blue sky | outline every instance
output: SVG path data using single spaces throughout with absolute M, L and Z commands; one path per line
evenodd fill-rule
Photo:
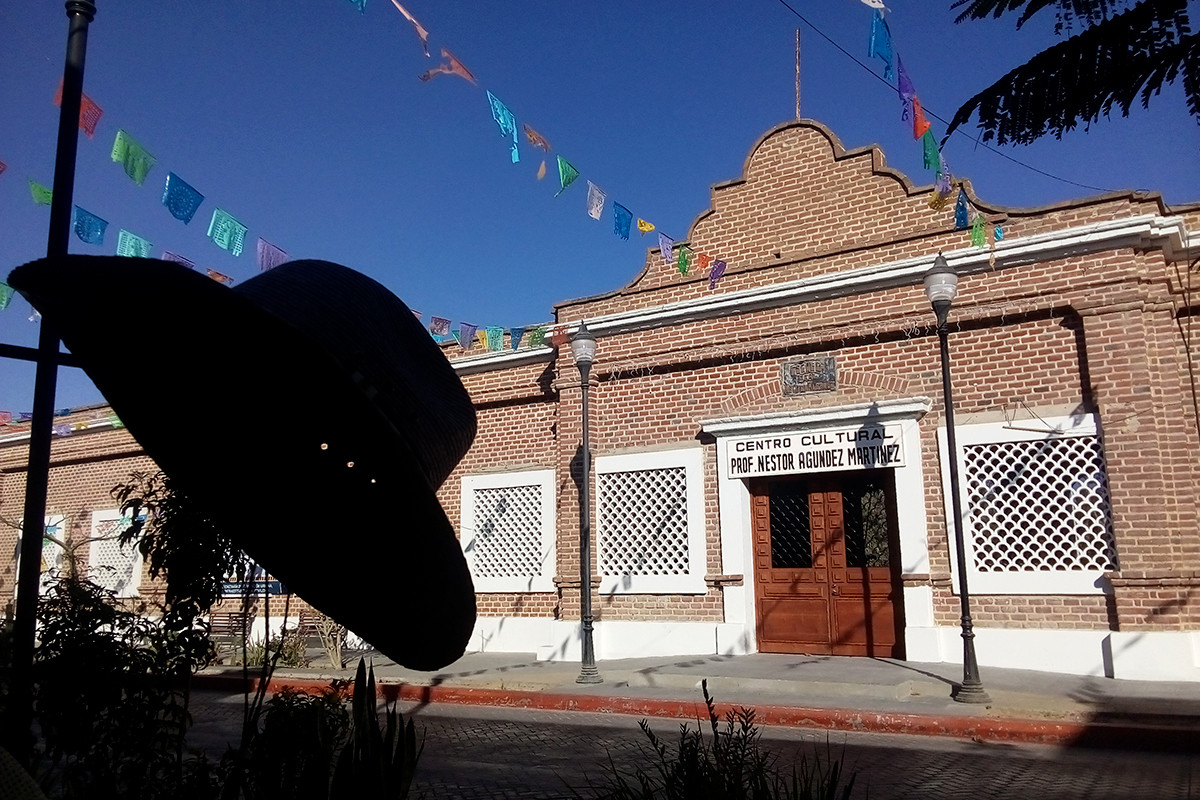
M 795 116 L 795 29 L 801 28 L 801 115 L 824 123 L 850 148 L 878 143 L 890 163 L 920 184 L 931 182 L 893 90 L 880 80 L 881 63 L 865 58 L 872 10 L 858 0 L 790 1 L 819 30 L 871 68 L 866 71 L 802 22 L 780 0 L 743 0 L 475 3 L 410 0 L 404 6 L 429 30 L 432 59 L 426 59 L 413 28 L 388 0 L 369 0 L 362 15 L 350 0 L 100 0 L 89 38 L 84 90 L 105 110 L 93 139 L 81 135 L 74 202 L 110 222 L 103 246 L 72 239 L 72 252 L 113 254 L 120 229 L 241 281 L 256 275 L 254 245 L 260 235 L 296 257 L 341 262 L 382 281 L 422 315 L 506 327 L 549 321 L 554 302 L 616 290 L 638 274 L 654 235 L 623 241 L 613 234 L 610 206 L 599 223 L 585 214 L 586 180 L 678 240 L 708 206 L 710 185 L 739 177 L 748 151 L 765 131 Z M 948 163 L 988 203 L 1022 207 L 1097 194 L 1092 188 L 1160 190 L 1170 204 L 1200 201 L 1200 126 L 1186 114 L 1180 89 L 1169 86 L 1149 109 L 1027 147 L 987 148 L 956 134 L 943 150 Z M 57 111 L 52 99 L 62 73 L 67 17 L 59 0 L 12 0 L 0 6 L 0 180 L 0 273 L 45 254 L 49 207 L 33 204 L 26 181 L 52 184 Z M 888 17 L 894 42 L 939 138 L 957 107 L 967 98 L 1054 40 L 1052 10 L 1017 33 L 1012 17 L 954 25 L 949 0 L 890 0 Z M 514 165 L 487 105 L 488 89 L 581 171 L 581 180 L 556 199 L 557 178 L 534 179 L 541 156 L 521 140 L 521 162 Z M 134 184 L 109 157 L 117 130 L 124 129 L 158 158 L 144 185 Z M 175 220 L 160 203 L 166 173 L 175 172 L 207 197 L 190 226 Z M 0 410 L 31 407 L 33 367 L 7 360 L 0 362 Z M 228 211 L 248 226 L 246 252 L 235 258 L 205 238 L 214 207 Z M 33 346 L 38 334 L 27 304 L 18 297 L 0 316 L 0 342 Z M 79 371 L 61 372 L 58 408 L 97 402 L 102 398 Z M 424 84 L 416 76 L 438 63 L 445 46 L 477 76 L 478 86 L 443 74 Z

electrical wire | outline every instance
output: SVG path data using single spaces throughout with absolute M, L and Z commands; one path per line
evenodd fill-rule
M 1088 190 L 1109 193 L 1123 190 L 1094 186 L 1064 178 L 1028 164 L 987 144 L 980 139 L 968 133 L 961 128 L 957 128 L 952 132 L 957 135 L 962 135 L 996 155 L 1033 172 L 1060 182 Z M 895 91 L 898 89 L 881 76 L 875 70 L 848 51 L 794 8 L 785 0 L 777 0 L 808 27 L 877 80 Z M 922 110 L 929 116 L 948 126 L 948 121 L 922 104 Z

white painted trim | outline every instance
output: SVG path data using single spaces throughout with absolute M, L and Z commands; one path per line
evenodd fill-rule
M 495 652 L 534 653 L 551 645 L 554 619 L 548 616 L 536 617 L 498 616 L 500 617 L 477 617 L 471 638 L 466 649 L 470 652 Z
M 897 524 L 900 542 L 899 560 L 904 574 L 923 574 L 929 571 L 924 472 L 919 421 L 931 408 L 933 402 L 925 396 L 868 403 L 701 421 L 701 430 L 715 436 L 718 459 L 727 458 L 729 439 L 743 435 L 831 431 L 864 422 L 897 424 L 901 427 L 906 458 L 905 465 L 892 468 L 897 502 Z M 743 575 L 743 587 L 725 587 L 726 620 L 742 627 L 741 638 L 749 652 L 757 651 L 752 526 L 749 491 L 745 479 L 725 477 L 719 469 L 717 474 L 722 546 L 723 573 Z M 933 622 L 932 592 L 904 592 L 907 646 L 910 626 L 915 637 Z
M 1010 668 L 1121 679 L 1200 682 L 1200 631 L 1150 631 L 1116 632 L 1101 630 L 1022 628 L 1018 629 L 976 628 L 974 641 L 978 663 L 982 667 Z M 947 663 L 961 663 L 963 651 L 960 627 L 941 627 L 937 629 Z M 984 668 L 981 676 L 986 688 L 987 674 Z
M 117 592 L 117 597 L 125 598 L 138 596 L 142 574 L 143 558 L 140 550 L 135 542 L 119 548 L 121 555 L 130 572 L 131 580 L 124 588 Z M 126 519 L 119 508 L 91 512 L 90 536 L 94 538 L 98 535 L 97 530 L 102 523 Z M 98 541 L 90 541 L 89 545 L 88 563 L 90 576 L 93 581 L 99 583 L 100 576 L 97 569 L 103 565 L 98 564 Z M 120 569 L 123 565 L 104 565 Z
M 919 284 L 932 261 L 932 254 L 738 291 L 712 295 L 676 303 L 589 318 L 588 329 L 600 337 L 827 299 L 912 284 Z M 942 252 L 945 258 L 962 275 L 1126 247 L 1163 248 L 1169 257 L 1183 246 L 1188 233 L 1183 217 L 1139 216 L 1100 222 L 1024 237 L 1009 237 L 995 244 L 995 267 L 991 266 L 992 251 L 974 247 Z M 576 326 L 567 326 L 569 336 Z
M 296 630 L 301 622 L 299 616 L 289 616 L 285 618 L 272 615 L 270 619 L 270 639 L 280 638 L 282 630 Z M 250 627 L 247 636 L 247 643 L 262 645 L 264 638 L 264 633 L 267 629 L 267 619 L 263 616 L 255 616 L 251 621 Z
M 553 468 L 504 473 L 464 476 L 461 481 L 460 498 L 460 543 L 469 568 L 472 573 L 476 593 L 519 592 L 555 592 L 553 580 L 556 567 L 556 515 Z M 474 492 L 481 489 L 507 488 L 536 485 L 540 489 L 542 501 L 540 512 L 541 551 L 539 555 L 541 574 L 534 576 L 508 577 L 475 577 L 475 553 L 476 531 Z
M 782 283 L 705 296 L 684 301 L 588 318 L 588 327 L 598 338 L 677 325 L 909 285 L 919 284 L 932 262 L 932 254 L 851 269 Z M 1148 214 L 1093 223 L 1024 237 L 1008 237 L 988 249 L 972 247 L 942 252 L 961 276 L 1123 248 L 1150 249 L 1161 248 L 1169 261 L 1186 252 L 1197 235 L 1189 232 L 1183 217 Z M 557 349 L 548 346 L 526 351 L 492 352 L 451 361 L 460 376 L 553 359 Z M 577 323 L 563 326 L 568 337 L 578 329 Z M 578 303 L 599 298 L 582 298 Z
M 976 651 L 986 688 L 988 668 L 1024 669 L 1064 674 L 1116 677 L 1120 679 L 1200 682 L 1200 631 L 1117 632 L 1070 629 L 1008 629 L 976 628 Z M 594 640 L 598 660 L 718 654 L 739 655 L 754 652 L 753 642 L 746 640 L 743 625 L 716 622 L 599 620 L 594 624 Z M 486 617 L 478 619 L 468 649 L 472 652 L 535 653 L 538 661 L 577 662 L 581 657 L 579 622 L 540 617 Z M 928 626 L 908 630 L 906 659 L 916 662 L 961 664 L 963 651 L 960 627 Z
M 754 612 L 753 575 L 752 551 L 745 546 L 749 538 L 723 535 L 725 531 L 738 530 L 742 520 L 750 518 L 749 495 L 745 481 L 722 479 L 719 468 L 716 474 L 717 480 L 721 558 L 721 574 L 743 576 L 743 586 L 723 586 L 724 617 L 727 622 L 750 625 L 752 640 Z M 718 464 L 726 459 L 728 451 L 728 438 L 721 437 L 716 439 L 716 449 Z
M 740 638 L 748 652 L 757 652 L 755 584 L 750 498 L 747 482 L 741 479 L 725 478 L 719 469 L 716 474 L 720 512 L 720 535 L 722 554 L 722 573 L 727 574 L 739 574 L 743 576 L 742 586 L 723 586 L 723 601 L 726 622 L 741 626 Z M 716 442 L 718 458 L 725 459 L 728 453 L 728 438 L 718 435 Z
M 53 560 L 46 569 L 39 572 L 38 595 L 43 594 L 51 584 L 59 578 L 66 558 L 66 551 L 56 545 L 52 545 L 54 549 Z M 14 565 L 14 580 L 12 585 L 14 601 L 18 599 L 21 556 L 21 543 L 24 532 L 24 518 L 17 520 L 17 534 L 13 561 Z M 66 539 L 68 532 L 62 527 L 67 517 L 59 513 L 49 513 L 45 515 L 43 533 L 46 528 L 58 526 L 60 530 L 60 538 Z M 47 557 L 46 542 L 43 540 L 41 563 L 47 564 Z
M 1172 681 L 1200 681 L 1200 631 L 1142 631 L 1112 632 L 1109 637 L 1109 648 L 1114 677 L 1133 680 Z
M 719 437 L 723 436 L 765 434 L 797 430 L 807 431 L 816 428 L 859 423 L 866 421 L 882 423 L 918 419 L 928 412 L 932 406 L 932 400 L 927 397 L 919 396 L 911 398 L 894 399 L 809 409 L 800 411 L 779 412 L 728 418 L 719 418 L 700 421 L 701 430 Z
M 602 662 L 607 660 L 695 655 L 742 655 L 752 651 L 745 648 L 740 626 L 708 621 L 635 621 L 602 620 L 594 622 L 593 637 L 596 658 Z M 551 620 L 548 640 L 533 648 L 524 647 L 516 652 L 535 652 L 538 661 L 581 661 L 580 626 L 577 621 Z M 603 675 L 604 665 L 600 662 L 599 668 Z
M 703 594 L 708 591 L 704 581 L 707 550 L 705 536 L 703 448 L 699 445 L 672 450 L 622 454 L 596 457 L 595 461 L 596 487 L 596 539 L 598 552 L 604 535 L 600 522 L 599 475 L 612 473 L 644 471 L 682 467 L 685 471 L 688 559 L 688 573 L 681 575 L 605 575 L 602 555 L 598 553 L 597 570 L 600 575 L 600 594 Z
M 981 572 L 975 568 L 974 551 L 975 540 L 968 505 L 969 488 L 963 471 L 965 462 L 963 447 L 971 445 L 1043 440 L 1063 436 L 1095 436 L 1099 430 L 1095 414 L 1047 417 L 1037 426 L 1026 422 L 1019 427 L 1006 422 L 983 423 L 972 425 L 955 425 L 960 475 L 960 502 L 962 507 L 964 548 L 968 570 L 968 586 L 972 594 L 1004 595 L 1019 594 L 1098 595 L 1110 591 L 1109 583 L 1104 577 L 1104 570 Z M 953 527 L 953 513 L 949 480 L 949 451 L 944 426 L 938 428 L 938 444 L 949 557 L 952 577 L 952 591 L 958 595 L 959 579 Z
M 75 435 L 84 432 L 96 431 L 106 429 L 123 429 L 124 425 L 114 416 L 109 418 L 87 420 L 80 422 L 59 424 L 70 424 L 72 428 L 71 435 Z M 0 435 L 0 446 L 29 440 L 32 431 L 26 430 L 21 432 L 4 435 Z M 54 439 L 68 438 L 64 436 L 53 435 Z
M 540 345 L 532 348 L 513 351 L 490 351 L 480 354 L 451 359 L 451 364 L 458 375 L 463 376 L 503 369 L 513 368 L 538 363 L 553 361 L 557 350 L 549 345 Z M 553 323 L 545 323 L 548 328 Z

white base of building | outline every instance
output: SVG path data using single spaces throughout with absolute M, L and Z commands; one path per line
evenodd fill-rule
M 603 660 L 691 655 L 742 655 L 752 652 L 741 625 L 722 623 L 675 621 L 653 622 L 625 621 L 596 621 L 593 628 L 593 641 L 596 657 Z M 482 652 L 535 652 L 539 661 L 578 661 L 581 657 L 580 622 L 524 617 L 479 617 L 467 651 Z
M 300 620 L 298 616 L 290 616 L 286 618 L 271 616 L 270 621 L 270 638 L 274 639 L 278 637 L 285 626 L 288 630 L 298 627 Z M 262 617 L 255 617 L 251 622 L 247 638 L 248 642 L 255 644 L 261 644 L 264 639 L 264 633 L 266 629 L 266 620 Z
M 1200 682 L 1200 631 L 1166 631 L 1112 632 L 1099 630 L 975 628 L 975 649 L 979 666 L 1031 670 L 1132 680 Z M 963 646 L 960 627 L 907 627 L 906 632 L 906 654 L 910 661 L 963 663 Z
M 976 656 L 981 667 L 1034 670 L 1077 675 L 1135 680 L 1200 682 L 1200 631 L 1119 632 L 1051 629 L 975 629 Z M 754 652 L 752 630 L 743 624 L 676 621 L 607 621 L 595 622 L 593 636 L 596 658 L 604 660 L 701 655 L 741 655 Z M 482 617 L 477 620 L 468 651 L 535 653 L 539 661 L 578 661 L 581 657 L 579 622 L 526 617 Z M 963 647 L 959 627 L 920 627 L 906 627 L 907 661 L 961 663 Z

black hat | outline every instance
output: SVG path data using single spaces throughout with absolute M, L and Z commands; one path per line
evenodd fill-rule
M 412 312 L 383 285 L 344 266 L 322 261 L 295 261 L 274 268 L 231 289 L 180 264 L 152 259 L 72 255 L 39 260 L 13 270 L 8 280 L 51 324 L 139 443 L 178 487 L 222 525 L 246 552 L 310 604 L 350 628 L 385 655 L 411 668 L 435 670 L 461 657 L 474 626 L 475 606 L 472 582 L 457 538 L 435 494 L 471 444 L 476 427 L 474 408 L 456 373 Z

